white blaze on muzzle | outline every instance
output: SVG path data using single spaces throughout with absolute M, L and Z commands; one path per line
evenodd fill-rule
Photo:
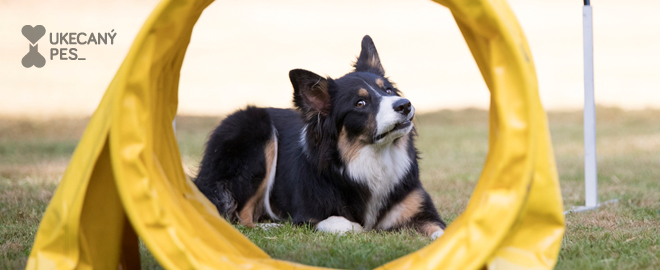
M 406 116 L 394 110 L 394 103 L 399 100 L 404 99 L 404 98 L 397 96 L 382 96 L 379 106 L 378 112 L 376 116 L 376 120 L 377 128 L 376 135 L 380 135 L 385 133 L 393 129 L 395 125 L 404 121 L 411 119 L 415 111 L 413 106 L 410 111 Z

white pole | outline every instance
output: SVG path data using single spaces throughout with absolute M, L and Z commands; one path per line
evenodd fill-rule
M 583 23 L 584 69 L 584 85 L 585 89 L 584 110 L 584 132 L 585 154 L 585 203 L 586 208 L 593 208 L 598 206 L 597 181 L 596 141 L 595 105 L 594 94 L 594 80 L 593 57 L 593 31 L 592 8 L 588 0 L 585 0 L 583 8 Z

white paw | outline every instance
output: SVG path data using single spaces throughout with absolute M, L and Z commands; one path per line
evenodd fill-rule
M 273 228 L 275 228 L 283 226 L 283 224 L 275 223 L 259 223 L 254 225 L 257 225 L 255 226 L 262 228 L 260 229 L 267 230 Z
M 443 230 L 439 230 L 435 232 L 431 235 L 431 239 L 434 240 L 438 238 L 444 234 L 444 231 Z
M 340 235 L 350 231 L 355 232 L 362 232 L 363 228 L 360 224 L 350 221 L 343 217 L 337 216 L 332 216 L 320 222 L 316 226 L 317 230 L 325 232 L 336 233 Z

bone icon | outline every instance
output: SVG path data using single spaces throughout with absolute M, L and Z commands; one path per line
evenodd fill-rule
M 33 27 L 29 25 L 25 25 L 22 29 L 22 33 L 30 42 L 29 52 L 22 59 L 22 65 L 27 68 L 34 66 L 40 68 L 44 66 L 46 61 L 44 57 L 38 52 L 38 45 L 36 43 L 40 38 L 44 36 L 46 31 L 44 26 L 40 25 Z
M 44 57 L 38 52 L 38 44 L 34 46 L 30 45 L 30 48 L 28 54 L 23 57 L 22 60 L 22 65 L 27 68 L 28 68 L 34 65 L 38 68 L 40 68 L 44 66 L 46 61 Z

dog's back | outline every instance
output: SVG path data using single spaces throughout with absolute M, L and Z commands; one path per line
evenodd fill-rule
M 263 210 L 260 198 L 264 196 L 267 183 L 269 179 L 274 177 L 273 165 L 276 161 L 277 135 L 273 128 L 271 119 L 268 112 L 264 108 L 247 107 L 247 109 L 238 111 L 224 119 L 220 125 L 214 130 L 209 139 L 206 148 L 195 183 L 203 194 L 208 197 L 226 219 L 231 220 L 243 219 L 253 221 L 252 216 L 260 216 Z M 253 208 L 253 213 L 240 213 L 239 210 Z

